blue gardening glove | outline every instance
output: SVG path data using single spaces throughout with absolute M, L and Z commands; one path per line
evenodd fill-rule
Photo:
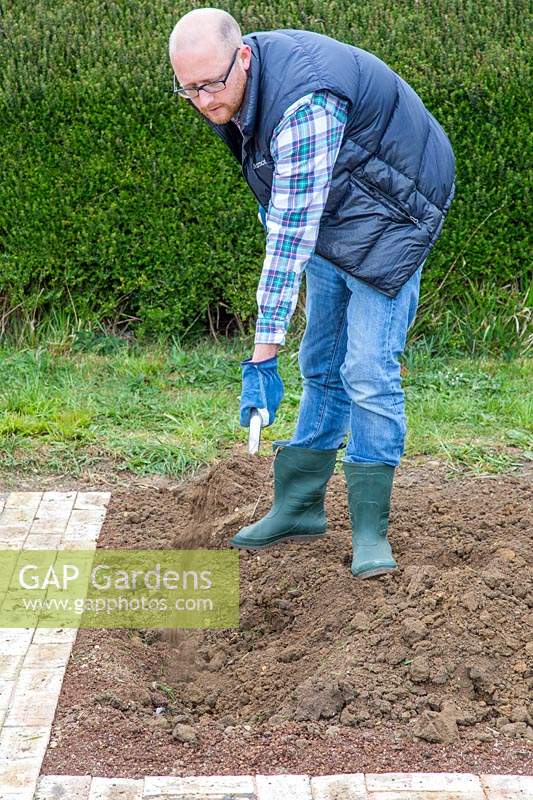
M 284 394 L 284 386 L 277 368 L 277 355 L 269 359 L 263 361 L 252 363 L 250 358 L 241 362 L 242 378 L 242 388 L 240 404 L 240 426 L 249 427 L 251 410 L 256 408 L 261 415 L 264 427 L 271 425 L 275 419 L 275 415 Z
M 258 207 L 258 218 L 262 225 L 265 231 L 267 230 L 266 223 L 266 211 L 264 207 L 259 204 Z

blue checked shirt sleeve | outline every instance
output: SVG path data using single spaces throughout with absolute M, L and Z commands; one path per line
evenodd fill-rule
M 287 110 L 274 132 L 270 148 L 274 164 L 272 191 L 266 218 L 266 254 L 257 292 L 258 313 L 254 343 L 284 343 L 289 322 L 297 303 L 302 272 L 315 247 L 321 218 L 329 192 L 333 167 L 339 151 L 347 116 L 347 102 L 324 90 L 303 97 Z

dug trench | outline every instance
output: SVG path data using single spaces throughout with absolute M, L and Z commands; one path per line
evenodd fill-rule
M 401 568 L 394 574 L 362 582 L 350 574 L 351 541 L 343 475 L 334 474 L 327 492 L 328 534 L 323 541 L 240 553 L 240 627 L 231 629 L 179 631 L 169 642 L 156 630 L 80 630 L 69 662 L 43 769 L 44 773 L 139 777 L 152 774 L 329 773 L 371 771 L 460 771 L 527 774 L 533 762 L 532 656 L 531 473 L 525 470 L 498 476 L 450 475 L 443 464 L 425 459 L 405 460 L 396 472 L 389 535 Z M 238 450 L 178 487 L 113 492 L 98 547 L 145 549 L 207 547 L 221 550 L 239 527 L 267 512 L 272 499 L 271 456 L 251 457 Z

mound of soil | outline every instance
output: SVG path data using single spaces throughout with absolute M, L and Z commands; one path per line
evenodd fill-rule
M 321 773 L 396 770 L 527 772 L 533 739 L 532 670 L 533 586 L 531 564 L 531 479 L 527 473 L 499 476 L 449 476 L 440 462 L 405 460 L 396 472 L 389 534 L 400 569 L 394 574 L 367 581 L 356 580 L 350 574 L 351 538 L 343 476 L 335 473 L 327 493 L 329 536 L 319 543 L 290 543 L 260 552 L 241 552 L 241 627 L 222 631 L 80 631 L 68 667 L 44 768 L 45 773 L 117 775 L 289 772 Z M 224 547 L 237 529 L 267 512 L 272 500 L 271 455 L 253 458 L 239 452 L 173 489 L 113 493 L 99 543 L 100 547 L 161 548 Z

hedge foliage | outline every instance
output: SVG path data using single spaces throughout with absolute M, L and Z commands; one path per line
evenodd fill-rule
M 203 323 L 208 306 L 253 319 L 257 283 L 263 259 L 263 238 L 254 203 L 232 157 L 195 113 L 172 95 L 171 70 L 167 56 L 168 35 L 176 20 L 196 3 L 148 0 L 4 0 L 0 6 L 0 289 L 7 309 L 20 305 L 41 315 L 53 308 L 74 309 L 78 318 L 106 320 L 134 317 L 138 333 L 185 332 Z M 361 0 L 352 4 L 341 0 L 274 0 L 269 4 L 237 1 L 220 3 L 240 21 L 244 31 L 290 26 L 319 31 L 373 51 L 409 81 L 448 132 L 455 150 L 458 164 L 457 195 L 443 233 L 426 266 L 423 289 L 428 318 L 463 296 L 466 285 L 489 287 L 502 296 L 523 297 L 527 290 L 528 176 L 527 149 L 531 83 L 526 56 L 529 0 Z

